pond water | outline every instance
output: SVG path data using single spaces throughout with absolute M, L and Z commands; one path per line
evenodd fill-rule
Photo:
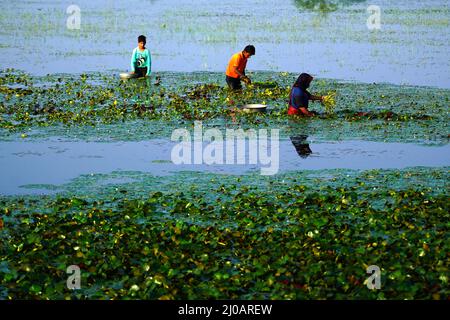
M 98 71 L 112 71 L 117 73 L 128 70 L 131 50 L 136 46 L 136 38 L 140 33 L 148 35 L 148 45 L 153 57 L 152 69 L 157 72 L 168 71 L 185 72 L 183 83 L 193 79 L 194 71 L 223 72 L 231 55 L 251 43 L 256 46 L 256 54 L 248 63 L 249 71 L 263 70 L 270 71 L 308 72 L 318 77 L 373 83 L 382 82 L 450 88 L 450 61 L 448 57 L 450 46 L 450 3 L 445 0 L 432 0 L 427 2 L 402 0 L 396 1 L 380 0 L 375 3 L 381 10 L 381 30 L 369 30 L 367 25 L 369 1 L 355 0 L 342 1 L 334 12 L 319 12 L 307 6 L 312 1 L 292 0 L 278 1 L 275 9 L 273 1 L 251 0 L 238 2 L 211 0 L 120 1 L 106 0 L 95 1 L 79 0 L 74 3 L 80 8 L 80 29 L 73 30 L 67 27 L 69 3 L 54 0 L 44 1 L 25 0 L 18 2 L 0 0 L 0 69 L 17 68 L 36 75 Z M 114 142 L 56 141 L 49 140 L 0 142 L 0 194 L 34 193 L 40 190 L 21 186 L 42 184 L 60 185 L 85 174 L 119 171 L 140 171 L 162 176 L 186 170 L 240 175 L 250 171 L 263 171 L 265 164 L 208 165 L 204 164 L 172 164 L 171 153 L 175 143 L 168 140 L 160 139 L 147 141 Z M 277 172 L 342 168 L 365 170 L 370 169 L 392 169 L 418 166 L 435 167 L 450 165 L 448 144 L 441 146 L 423 146 L 410 143 L 386 143 L 355 140 L 327 142 L 300 136 L 280 141 L 278 159 L 268 157 Z M 412 96 L 411 90 L 426 90 L 421 88 L 402 86 L 401 95 Z M 83 127 L 77 138 L 84 136 L 86 140 L 94 133 Z M 119 141 L 126 136 L 115 124 L 111 131 L 121 131 Z M 352 137 L 348 129 L 338 139 Z M 344 132 L 332 127 L 333 134 Z M 347 95 L 356 96 L 357 92 L 353 91 Z M 209 76 L 201 82 L 212 81 Z M 41 192 L 51 193 L 49 187 Z
M 120 1 L 106 0 L 96 1 L 78 0 L 74 2 L 80 9 L 80 29 L 68 29 L 67 22 L 73 14 L 66 12 L 70 2 L 25 0 L 21 1 L 1 1 L 0 26 L 0 68 L 14 68 L 38 75 L 50 73 L 72 73 L 113 70 L 119 72 L 128 70 L 131 51 L 136 45 L 136 37 L 141 33 L 148 35 L 148 47 L 153 54 L 153 71 L 224 71 L 230 56 L 251 42 L 256 46 L 257 53 L 248 63 L 248 70 L 308 72 L 320 77 L 367 82 L 384 82 L 450 88 L 450 61 L 448 57 L 450 46 L 449 18 L 450 6 L 448 0 L 421 1 L 417 0 L 379 1 L 343 1 L 336 11 L 327 13 L 308 10 L 308 1 L 278 0 L 275 8 L 273 1 L 254 0 L 238 1 L 201 0 L 197 1 L 186 0 L 144 1 L 138 0 Z M 366 23 L 370 15 L 367 10 L 372 3 L 381 8 L 381 30 L 369 30 Z
M 262 172 L 261 168 L 268 167 L 276 168 L 278 173 L 289 171 L 332 169 L 336 168 L 365 170 L 370 169 L 399 169 L 418 166 L 431 167 L 450 166 L 450 146 L 446 144 L 441 146 L 427 146 L 404 143 L 385 143 L 365 141 L 314 141 L 313 137 L 300 136 L 279 141 L 279 152 L 277 157 L 270 153 L 271 162 L 262 162 L 259 154 L 257 164 L 248 164 L 251 158 L 247 142 L 243 164 L 238 164 L 235 157 L 233 164 L 174 164 L 171 155 L 173 149 L 178 143 L 163 139 L 135 142 L 105 142 L 59 141 L 55 140 L 31 142 L 0 142 L 0 195 L 42 193 L 51 193 L 51 187 L 44 190 L 22 187 L 28 185 L 61 185 L 81 175 L 97 173 L 110 173 L 114 171 L 137 171 L 149 173 L 158 176 L 171 175 L 183 171 L 198 171 L 224 174 L 241 175 L 251 172 Z M 203 143 L 202 148 L 203 152 L 208 143 Z M 194 153 L 195 145 L 189 149 Z M 113 181 L 110 183 L 120 183 L 120 181 Z

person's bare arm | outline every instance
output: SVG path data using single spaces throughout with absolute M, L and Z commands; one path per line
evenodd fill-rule
M 298 95 L 294 95 L 295 105 L 299 106 L 298 110 L 305 116 L 310 116 L 308 117 L 314 116 L 314 113 L 311 112 L 305 107 L 304 106 L 307 102 Z M 312 97 L 308 98 L 311 99 L 311 98 Z
M 242 72 L 239 71 L 237 66 L 234 66 L 234 70 L 246 84 L 250 84 L 251 83 L 251 79 L 247 76 L 246 77 L 245 70 Z
M 243 73 L 239 71 L 237 66 L 234 66 L 234 71 L 241 77 L 245 77 L 245 70 Z
M 323 96 L 321 96 L 311 95 L 310 100 L 315 101 L 323 101 Z

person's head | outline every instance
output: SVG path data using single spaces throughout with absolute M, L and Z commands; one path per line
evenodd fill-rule
M 146 37 L 144 35 L 140 35 L 138 38 L 138 45 L 140 49 L 145 49 L 146 41 Z
M 298 78 L 295 83 L 294 85 L 295 87 L 299 87 L 302 89 L 306 90 L 310 85 L 313 79 L 314 78 L 310 75 L 306 73 L 302 73 Z
M 248 58 L 254 55 L 255 55 L 255 47 L 252 45 L 248 45 L 244 48 L 243 52 L 243 56 L 244 54 L 245 58 Z

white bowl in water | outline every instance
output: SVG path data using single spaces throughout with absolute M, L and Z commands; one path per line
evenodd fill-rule
M 129 73 L 120 73 L 120 78 L 123 79 L 129 79 L 133 77 L 133 75 Z
M 260 104 L 247 104 L 242 106 L 243 110 L 247 112 L 262 112 L 266 111 L 267 107 L 266 105 Z

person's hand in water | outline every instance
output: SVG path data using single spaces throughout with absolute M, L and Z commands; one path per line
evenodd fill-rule
M 299 107 L 299 110 L 303 116 L 309 117 L 313 117 L 317 114 L 313 111 L 310 111 L 306 108 L 301 107 L 300 109 Z

